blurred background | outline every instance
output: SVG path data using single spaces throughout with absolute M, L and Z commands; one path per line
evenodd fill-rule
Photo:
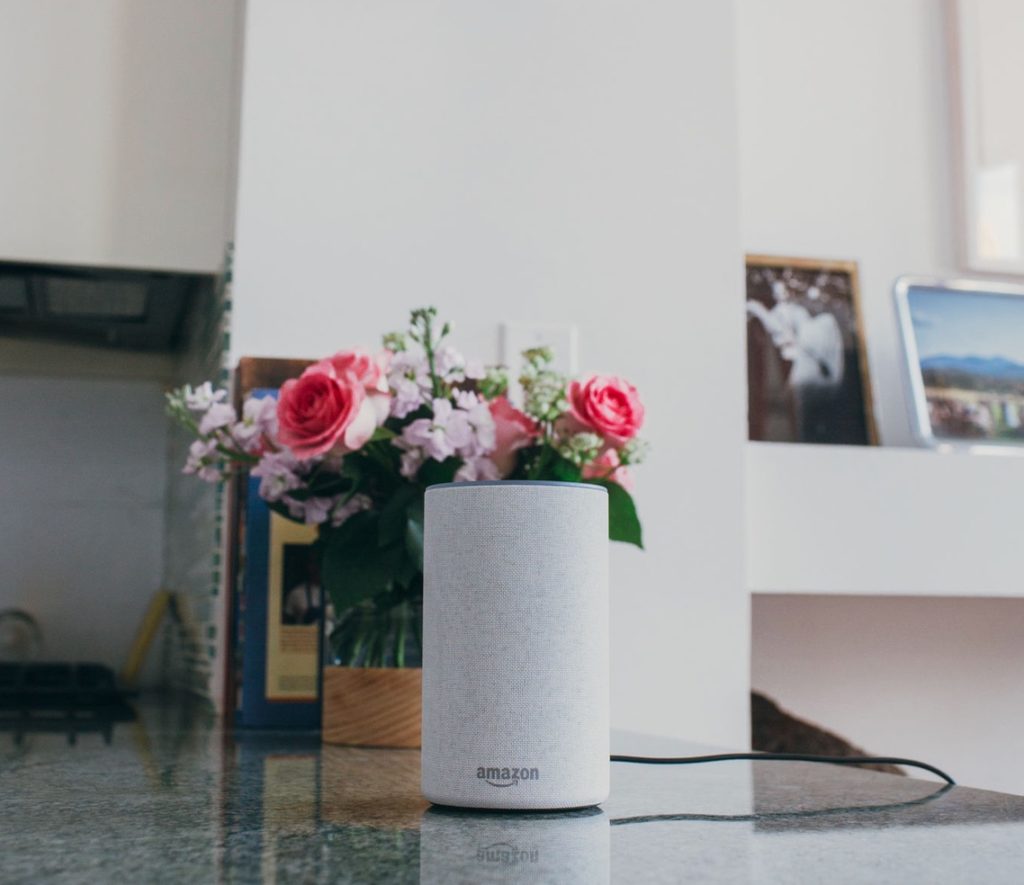
M 157 591 L 172 590 L 178 603 L 145 658 L 140 685 L 184 687 L 225 710 L 233 587 L 223 563 L 231 540 L 227 494 L 180 475 L 187 440 L 164 417 L 164 390 L 212 378 L 226 384 L 242 356 L 315 358 L 401 328 L 411 308 L 432 304 L 454 321 L 457 344 L 493 363 L 506 357 L 508 328 L 530 340 L 575 341 L 574 371 L 617 371 L 637 384 L 647 408 L 651 458 L 636 478 L 648 549 L 613 551 L 613 725 L 718 745 L 749 746 L 751 687 L 873 752 L 924 757 L 969 784 L 1024 793 L 1024 768 L 1013 751 L 1024 722 L 1024 601 L 1016 506 L 1024 465 L 1017 456 L 942 455 L 915 447 L 891 284 L 900 273 L 1021 275 L 1024 130 L 1018 111 L 1024 19 L 1015 0 L 666 0 L 481 4 L 472 0 L 247 0 L 0 0 L 0 598 L 0 635 L 0 659 L 87 660 L 123 668 Z M 744 318 L 744 254 L 851 260 L 859 267 L 862 327 L 880 447 L 747 443 Z

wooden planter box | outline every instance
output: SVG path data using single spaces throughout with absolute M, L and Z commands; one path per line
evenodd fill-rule
M 325 666 L 323 676 L 322 738 L 324 743 L 354 746 L 398 748 L 419 748 L 421 740 L 421 702 L 422 670 L 418 668 L 353 668 L 337 666 Z

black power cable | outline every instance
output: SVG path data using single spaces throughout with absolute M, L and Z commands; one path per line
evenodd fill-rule
M 693 813 L 644 815 L 624 818 L 613 818 L 609 820 L 611 826 L 641 823 L 674 821 L 697 822 L 735 822 L 756 823 L 774 820 L 790 821 L 805 818 L 819 818 L 856 813 L 889 812 L 927 804 L 937 799 L 953 789 L 953 785 L 946 783 L 933 792 L 918 798 L 899 802 L 871 805 L 832 807 L 794 811 L 760 812 L 752 814 L 736 815 L 697 814 Z
M 847 765 L 876 764 L 902 765 L 927 771 L 939 777 L 952 787 L 957 783 L 947 774 L 935 766 L 915 760 L 897 757 L 852 756 L 848 757 L 825 756 L 791 753 L 769 753 L 731 753 L 695 756 L 673 757 L 655 757 L 611 754 L 610 762 L 663 765 L 678 765 L 740 760 L 749 761 L 793 761 Z

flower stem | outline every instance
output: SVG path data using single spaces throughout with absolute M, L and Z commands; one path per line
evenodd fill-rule
M 530 479 L 535 480 L 542 478 L 542 472 L 550 458 L 551 447 L 547 444 L 542 444 L 540 454 L 535 462 L 531 471 Z
M 406 623 L 408 616 L 408 606 L 403 603 L 399 608 L 399 613 L 395 649 L 395 666 L 399 668 L 404 668 L 405 662 Z
M 259 458 L 245 452 L 230 448 L 223 444 L 217 444 L 216 449 L 219 453 L 232 460 L 247 464 L 255 464 L 259 462 Z
M 431 379 L 432 393 L 435 398 L 441 397 L 442 391 L 441 382 L 436 373 L 436 365 L 433 336 L 432 317 L 430 311 L 425 311 L 421 314 L 423 327 L 423 345 L 428 364 L 428 369 Z

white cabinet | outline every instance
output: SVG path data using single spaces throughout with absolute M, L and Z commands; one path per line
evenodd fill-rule
M 35 0 L 5 0 L 0 6 L 0 110 L 4 135 L 0 142 L 0 260 L 12 260 L 211 271 L 220 264 L 228 231 L 236 105 L 236 30 L 239 24 L 238 0 L 93 0 L 87 3 L 52 3 Z
M 795 713 L 834 730 L 870 752 L 927 759 L 970 786 L 1024 793 L 1018 749 L 1024 721 L 1024 580 L 1020 557 L 1022 525 L 1019 501 L 1024 485 L 1024 456 L 942 453 L 926 450 L 749 443 L 747 449 L 747 521 L 748 585 L 752 592 L 752 684 Z
M 749 443 L 747 449 L 747 583 L 751 592 L 780 593 L 1024 597 L 1024 574 L 1021 569 L 1021 534 L 1024 529 L 1019 503 L 1024 487 L 1024 456 L 941 453 L 932 450 Z

